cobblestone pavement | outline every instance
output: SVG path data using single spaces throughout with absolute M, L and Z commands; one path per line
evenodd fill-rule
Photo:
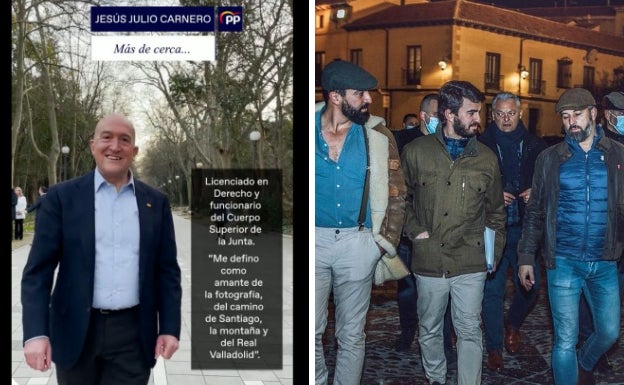
M 361 385 L 426 385 L 417 336 L 410 351 L 401 353 L 394 351 L 394 345 L 397 337 L 400 333 L 396 295 L 396 283 L 392 282 L 382 286 L 374 287 L 366 327 L 366 353 Z M 487 354 L 484 347 L 482 378 L 482 385 L 553 385 L 553 381 L 550 366 L 550 357 L 552 342 L 552 325 L 545 283 L 543 283 L 538 303 L 523 325 L 521 331 L 523 343 L 519 352 L 512 356 L 505 351 L 503 355 L 505 369 L 500 373 L 490 372 L 486 366 Z M 624 337 L 621 337 L 619 343 L 622 347 L 616 346 L 610 356 L 615 369 L 610 374 L 595 372 L 597 385 L 615 384 L 624 385 Z M 335 362 L 336 341 L 333 336 L 335 324 L 332 306 L 330 303 L 330 317 L 324 338 L 326 359 L 332 379 Z M 447 377 L 447 384 L 457 384 L 457 370 L 449 370 Z M 507 300 L 513 291 L 513 285 L 508 278 Z M 621 322 L 620 336 L 624 336 L 624 326 Z M 509 299 L 504 306 L 509 307 Z

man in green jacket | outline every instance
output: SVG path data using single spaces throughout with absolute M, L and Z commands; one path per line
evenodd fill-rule
M 434 134 L 415 139 L 403 148 L 402 161 L 407 190 L 404 234 L 412 240 L 412 270 L 416 276 L 418 296 L 419 340 L 425 374 L 431 384 L 444 384 L 446 380 L 446 363 L 443 344 L 443 321 L 450 294 L 452 320 L 457 335 L 458 385 L 477 384 L 481 382 L 482 355 L 483 351 L 480 313 L 487 268 L 484 256 L 484 231 L 486 226 L 495 231 L 495 260 L 500 260 L 504 244 L 506 216 L 504 207 L 502 182 L 496 155 L 485 145 L 477 141 L 476 134 L 480 124 L 480 112 L 484 96 L 473 84 L 463 81 L 450 81 L 440 89 L 438 111 L 440 122 Z

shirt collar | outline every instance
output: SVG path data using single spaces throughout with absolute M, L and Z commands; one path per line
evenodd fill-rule
M 109 184 L 111 183 L 107 182 L 96 167 L 95 170 L 94 178 L 94 182 L 95 192 L 98 192 L 101 187 L 105 184 Z M 123 186 L 122 185 L 122 189 L 127 186 L 131 186 L 133 194 L 136 195 L 135 188 L 134 180 L 132 170 L 129 170 L 129 179 L 127 183 Z

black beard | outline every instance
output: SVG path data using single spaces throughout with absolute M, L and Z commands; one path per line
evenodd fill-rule
M 360 125 L 364 125 L 368 121 L 370 114 L 368 111 L 369 104 L 367 103 L 362 104 L 359 108 L 355 108 L 343 100 L 341 108 L 342 113 L 351 121 L 355 123 Z M 360 111 L 364 108 L 368 110 L 365 111 Z
M 578 142 L 578 143 L 582 142 L 589 137 L 591 130 L 591 121 L 584 129 L 580 129 L 579 132 L 571 133 L 570 130 L 574 127 L 581 127 L 574 125 L 576 126 L 570 126 L 570 127 L 567 131 L 567 135 L 574 141 Z
M 455 134 L 461 137 L 466 138 L 470 138 L 475 136 L 476 134 L 476 130 L 473 132 L 469 131 L 467 127 L 463 124 L 462 124 L 460 120 L 456 118 L 453 122 L 453 127 Z

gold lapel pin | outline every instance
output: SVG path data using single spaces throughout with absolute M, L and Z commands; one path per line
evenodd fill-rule
M 146 203 L 146 206 L 149 208 L 151 208 L 151 203 Z

